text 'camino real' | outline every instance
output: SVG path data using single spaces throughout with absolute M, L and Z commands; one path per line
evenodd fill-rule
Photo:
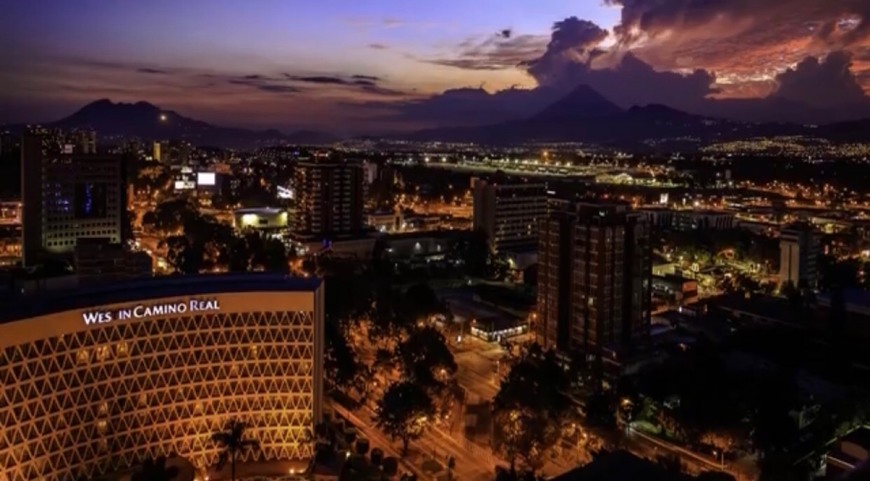
M 114 310 L 98 310 L 82 313 L 83 322 L 87 325 L 109 323 L 118 320 L 139 319 L 176 314 L 184 314 L 190 312 L 215 312 L 220 310 L 219 300 L 215 299 L 191 299 L 184 301 L 146 305 L 142 304 L 127 308 L 122 308 Z

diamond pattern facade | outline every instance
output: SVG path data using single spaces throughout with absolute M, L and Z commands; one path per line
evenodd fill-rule
M 213 313 L 111 323 L 20 344 L 0 348 L 0 481 L 69 480 L 112 472 L 138 464 L 146 458 L 174 453 L 187 458 L 199 469 L 214 464 L 218 450 L 209 437 L 233 416 L 250 424 L 250 437 L 260 440 L 261 451 L 245 453 L 243 461 L 308 458 L 312 453 L 304 434 L 319 413 L 322 342 L 318 316 L 312 311 L 271 311 L 264 304 L 260 312 Z

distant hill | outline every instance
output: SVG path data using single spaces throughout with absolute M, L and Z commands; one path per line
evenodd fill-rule
M 624 111 L 588 86 L 582 85 L 564 97 L 554 102 L 536 114 L 523 119 L 476 127 L 455 127 L 424 130 L 400 136 L 411 140 L 435 140 L 453 142 L 473 142 L 493 145 L 536 141 L 559 142 L 583 142 L 622 147 L 660 144 L 706 145 L 715 142 L 770 136 L 793 135 L 812 135 L 836 141 L 870 141 L 870 119 L 866 120 L 831 124 L 818 127 L 798 124 L 768 122 L 762 123 L 744 122 L 691 114 L 662 105 L 635 106 Z M 782 105 L 788 104 L 777 100 Z
M 174 111 L 161 109 L 155 105 L 142 101 L 134 103 L 115 103 L 107 99 L 102 99 L 88 104 L 69 116 L 48 125 L 67 129 L 80 128 L 92 128 L 101 136 L 137 137 L 150 140 L 167 139 L 184 139 L 196 145 L 206 145 L 229 148 L 245 148 L 281 144 L 303 144 L 316 145 L 333 143 L 339 139 L 325 133 L 310 131 L 300 131 L 286 135 L 276 130 L 254 130 L 220 127 L 201 121 L 185 117 Z
M 564 97 L 547 107 L 530 119 L 535 122 L 566 122 L 581 121 L 589 119 L 613 116 L 620 114 L 624 111 L 587 85 L 581 85 Z

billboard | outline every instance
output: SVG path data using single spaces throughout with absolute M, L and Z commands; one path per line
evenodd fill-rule
M 216 183 L 216 174 L 213 172 L 197 172 L 197 185 L 202 186 L 214 186 Z

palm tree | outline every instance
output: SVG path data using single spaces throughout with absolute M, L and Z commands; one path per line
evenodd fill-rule
M 166 467 L 166 457 L 161 456 L 155 459 L 149 458 L 145 460 L 140 470 L 134 473 L 131 478 L 131 481 L 170 481 L 176 478 L 179 473 L 179 468 L 174 466 Z
M 252 439 L 245 439 L 245 432 L 247 425 L 239 420 L 231 419 L 227 423 L 223 431 L 217 432 L 212 434 L 212 441 L 223 448 L 218 458 L 217 469 L 221 470 L 228 462 L 231 467 L 231 481 L 235 481 L 235 476 L 236 460 L 239 454 L 247 450 L 255 450 L 260 448 L 259 441 Z

